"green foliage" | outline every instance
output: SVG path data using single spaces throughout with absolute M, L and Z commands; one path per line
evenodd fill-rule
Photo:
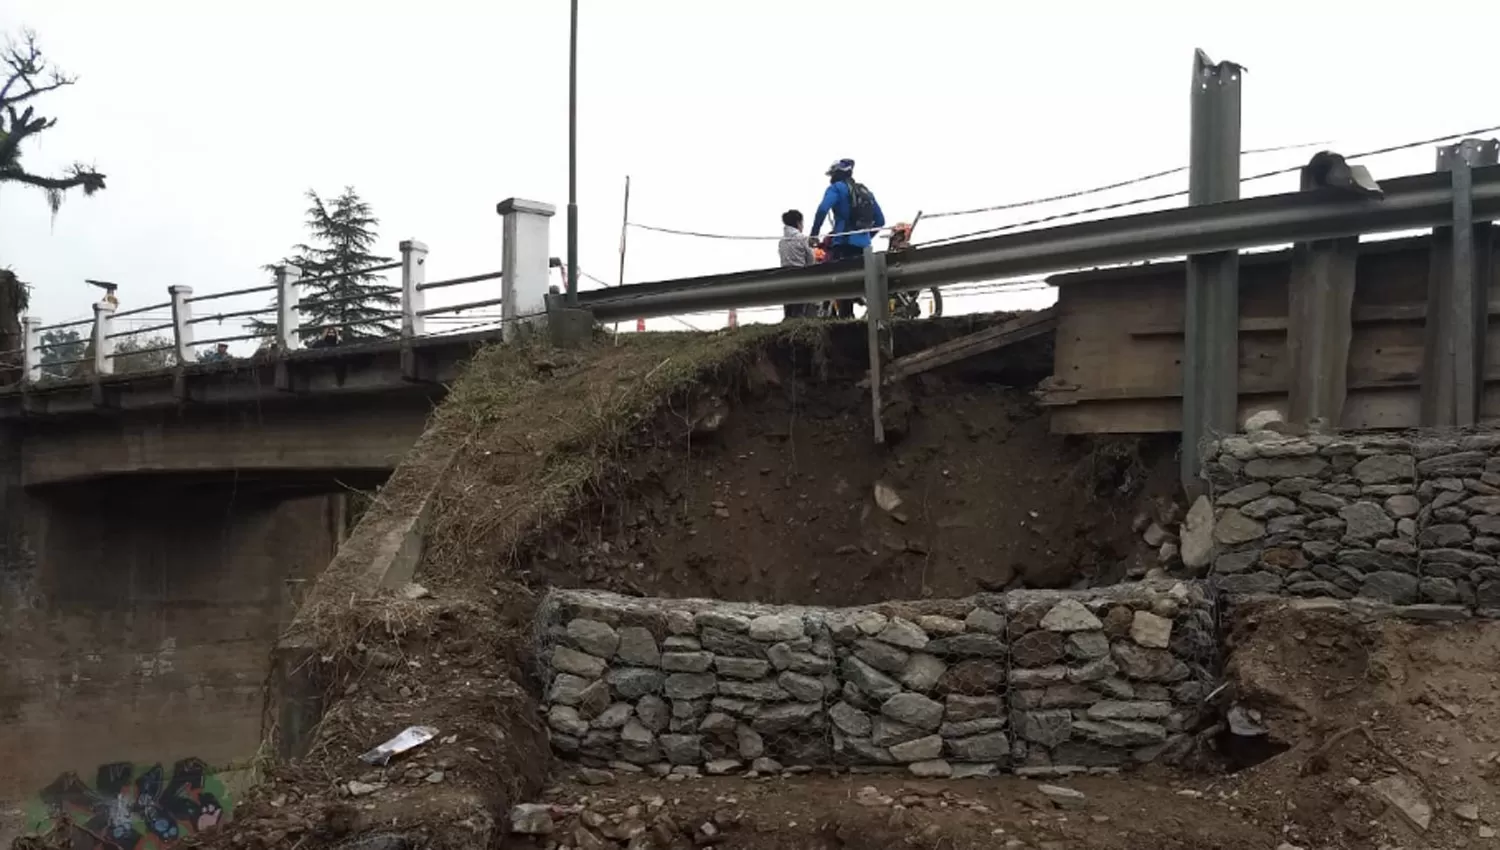
M 172 340 L 160 335 L 143 336 L 133 335 L 119 340 L 114 348 L 113 366 L 115 373 L 146 371 L 161 369 L 175 365 L 175 356 L 171 346 L 175 345 Z
M 45 331 L 40 334 L 40 342 L 44 346 L 41 355 L 41 372 L 44 377 L 62 378 L 72 374 L 78 364 L 71 362 L 79 360 L 85 356 L 87 349 L 87 343 L 76 328 L 59 330 Z
M 305 214 L 311 241 L 293 247 L 293 253 L 282 262 L 300 268 L 303 278 L 314 280 L 302 286 L 300 337 L 306 342 L 321 335 L 323 326 L 338 325 L 341 338 L 349 340 L 395 337 L 400 329 L 392 314 L 399 311 L 400 301 L 396 294 L 382 290 L 389 286 L 381 274 L 364 270 L 391 262 L 391 258 L 374 253 L 379 223 L 370 205 L 349 186 L 338 196 L 327 201 L 310 189 L 307 194 L 310 205 Z M 270 335 L 276 330 L 273 323 L 255 320 L 248 325 L 254 332 Z

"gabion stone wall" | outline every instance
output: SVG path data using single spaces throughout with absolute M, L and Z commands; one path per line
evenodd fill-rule
M 1346 599 L 1355 596 L 1401 605 L 1421 603 L 1473 607 L 1483 614 L 1500 615 L 1500 434 L 1487 431 L 1408 435 L 1322 435 L 1292 436 L 1262 431 L 1219 439 L 1206 456 L 1205 475 L 1210 484 L 1212 504 L 1204 500 L 1193 506 L 1183 529 L 1182 555 L 1189 566 L 1210 562 L 1217 586 L 1228 593 L 1266 593 Z
M 537 646 L 553 747 L 560 755 L 598 764 L 628 764 L 660 774 L 756 772 L 829 765 L 890 767 L 932 777 L 993 775 L 1016 766 L 1058 771 L 1121 767 L 1157 758 L 1197 721 L 1187 703 L 1214 671 L 1213 613 L 1199 587 L 1164 583 L 1077 593 L 986 594 L 959 600 L 895 603 L 852 609 L 785 607 L 703 600 L 640 599 L 588 591 L 553 591 L 538 613 Z M 1129 616 L 1124 632 L 1110 625 Z
M 1165 590 L 1135 583 L 1103 588 L 1085 595 L 1030 591 L 1008 593 L 1006 601 L 1012 643 L 1009 679 L 1018 773 L 1050 773 L 1126 766 L 1159 760 L 1174 761 L 1192 749 L 1191 732 L 1204 724 L 1203 702 L 1217 681 L 1218 643 L 1213 610 L 1201 584 L 1179 583 Z

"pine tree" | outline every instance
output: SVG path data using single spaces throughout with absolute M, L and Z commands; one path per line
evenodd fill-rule
M 299 266 L 303 278 L 330 278 L 302 285 L 299 335 L 307 342 L 321 335 L 325 326 L 336 325 L 343 340 L 368 339 L 397 336 L 400 324 L 390 314 L 399 311 L 400 297 L 383 289 L 388 286 L 382 274 L 364 270 L 391 262 L 391 258 L 374 254 L 378 222 L 370 206 L 349 186 L 340 195 L 327 202 L 311 189 L 306 193 L 310 202 L 306 221 L 311 237 L 310 243 L 297 244 L 283 264 Z M 275 323 L 256 321 L 250 325 L 254 333 L 274 334 Z

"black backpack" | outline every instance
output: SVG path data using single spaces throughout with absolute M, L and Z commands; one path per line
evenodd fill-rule
M 869 229 L 875 227 L 875 203 L 873 195 L 863 184 L 850 180 L 845 181 L 850 195 L 850 219 L 846 226 L 848 230 L 854 231 Z

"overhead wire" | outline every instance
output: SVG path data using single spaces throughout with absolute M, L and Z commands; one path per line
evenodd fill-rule
M 1018 230 L 1038 225 L 1165 200 L 1169 200 L 1187 195 L 1186 189 L 1091 207 L 1084 209 L 1057 213 L 1046 216 L 919 243 L 914 247 L 924 247 L 951 243 L 977 237 Z M 1382 147 L 1345 156 L 1345 160 L 1353 160 L 1380 155 L 1492 132 L 1500 131 L 1500 125 L 1493 126 Z M 1261 172 L 1240 178 L 1241 184 L 1300 172 L 1304 166 L 1296 165 Z

